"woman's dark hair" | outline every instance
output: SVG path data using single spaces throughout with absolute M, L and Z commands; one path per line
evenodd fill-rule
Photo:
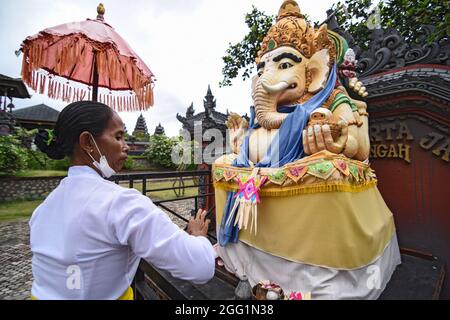
M 101 135 L 107 126 L 109 121 L 113 115 L 113 110 L 106 105 L 98 102 L 90 101 L 80 101 L 69 104 L 60 113 L 54 130 L 40 130 L 35 137 L 35 143 L 38 148 L 52 159 L 58 160 L 62 159 L 66 156 L 71 156 L 74 150 L 74 146 L 78 143 L 80 134 L 85 131 L 89 132 L 95 137 Z

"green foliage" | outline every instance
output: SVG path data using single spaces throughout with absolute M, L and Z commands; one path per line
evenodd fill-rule
M 382 28 L 390 27 L 396 29 L 408 41 L 414 41 L 420 37 L 420 26 L 426 24 L 436 26 L 435 30 L 427 40 L 432 41 L 450 35 L 450 0 L 384 0 L 379 2 L 380 24 Z M 245 22 L 250 30 L 241 42 L 234 44 L 230 43 L 223 60 L 225 64 L 222 70 L 223 79 L 219 86 L 231 86 L 231 80 L 238 76 L 240 70 L 244 69 L 242 76 L 243 80 L 250 77 L 251 69 L 254 64 L 261 42 L 275 20 L 275 16 L 268 16 L 253 6 L 251 12 L 246 15 Z M 370 8 L 374 0 L 342 0 L 331 6 L 336 13 L 337 20 L 340 26 L 354 37 L 357 44 L 363 49 L 367 49 L 371 31 L 368 27 L 368 20 L 373 22 L 374 10 Z
M 22 145 L 21 140 L 17 136 L 10 135 L 6 136 L 0 136 L 0 173 L 10 175 L 22 170 L 26 167 L 27 151 Z
M 420 37 L 420 27 L 425 24 L 435 26 L 436 28 L 428 40 L 433 41 L 450 34 L 450 0 L 387 0 L 385 1 L 380 1 L 378 5 L 379 11 L 379 22 L 382 28 L 390 27 L 396 30 L 408 41 L 414 41 Z M 361 48 L 366 49 L 369 41 L 370 30 L 366 23 L 374 18 L 374 10 L 370 10 L 373 1 L 369 0 L 343 0 L 333 5 L 332 9 L 336 11 L 337 20 L 341 27 L 352 34 L 356 42 Z
M 70 161 L 68 157 L 65 158 L 61 160 L 48 160 L 47 164 L 45 168 L 45 169 L 49 170 L 62 171 L 67 171 L 70 166 Z
M 172 152 L 172 148 L 177 144 L 177 138 L 170 138 L 164 135 L 152 135 L 150 138 L 150 143 L 148 148 L 143 155 L 146 156 L 150 163 L 159 166 L 166 168 L 175 168 L 175 164 L 172 161 L 171 156 Z
M 194 140 L 185 140 L 182 136 L 178 136 L 177 140 L 175 152 L 177 152 L 180 159 L 179 163 L 176 166 L 177 171 L 189 171 L 197 169 L 197 165 L 194 160 L 196 149 L 200 154 L 202 150 L 199 143 Z
M 141 142 L 145 142 L 149 141 L 150 137 L 150 135 L 142 132 L 137 132 L 132 136 L 133 138 L 130 137 L 132 140 Z
M 124 164 L 123 169 L 126 170 L 131 170 L 133 169 L 133 165 L 134 163 L 132 158 L 130 157 L 128 157 Z
M 251 69 L 255 61 L 257 54 L 260 49 L 260 44 L 275 20 L 275 16 L 269 16 L 259 10 L 254 6 L 252 6 L 252 11 L 245 16 L 245 22 L 250 30 L 241 42 L 234 44 L 229 43 L 229 47 L 226 51 L 227 55 L 222 58 L 225 64 L 222 70 L 222 73 L 224 77 L 218 86 L 231 86 L 231 79 L 236 78 L 238 75 L 240 69 L 244 69 L 242 76 L 243 80 L 250 77 Z
M 4 136 L 0 137 L 0 173 L 4 175 L 17 175 L 20 170 L 44 170 L 67 171 L 70 165 L 68 157 L 62 160 L 53 160 L 48 158 L 45 154 L 38 150 L 32 150 L 31 147 L 33 137 L 37 130 L 32 130 L 28 131 L 22 128 L 15 128 L 15 133 L 12 135 Z

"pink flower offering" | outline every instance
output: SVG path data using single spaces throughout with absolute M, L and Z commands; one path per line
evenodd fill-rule
M 303 296 L 302 296 L 301 292 L 292 292 L 289 297 L 289 300 L 303 300 Z

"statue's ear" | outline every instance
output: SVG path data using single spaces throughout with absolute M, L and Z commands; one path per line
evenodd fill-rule
M 329 63 L 329 56 L 328 49 L 322 49 L 314 54 L 311 58 L 307 63 L 306 67 L 311 74 L 311 82 L 307 90 L 311 93 L 315 93 L 319 91 L 325 87 L 330 69 L 328 65 Z

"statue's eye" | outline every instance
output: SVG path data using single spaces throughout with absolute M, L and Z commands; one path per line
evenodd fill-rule
M 279 69 L 287 69 L 292 67 L 294 66 L 290 63 L 288 62 L 284 62 L 279 65 Z
M 259 70 L 257 74 L 259 78 L 260 76 L 261 78 L 262 73 L 263 75 L 263 70 Z

